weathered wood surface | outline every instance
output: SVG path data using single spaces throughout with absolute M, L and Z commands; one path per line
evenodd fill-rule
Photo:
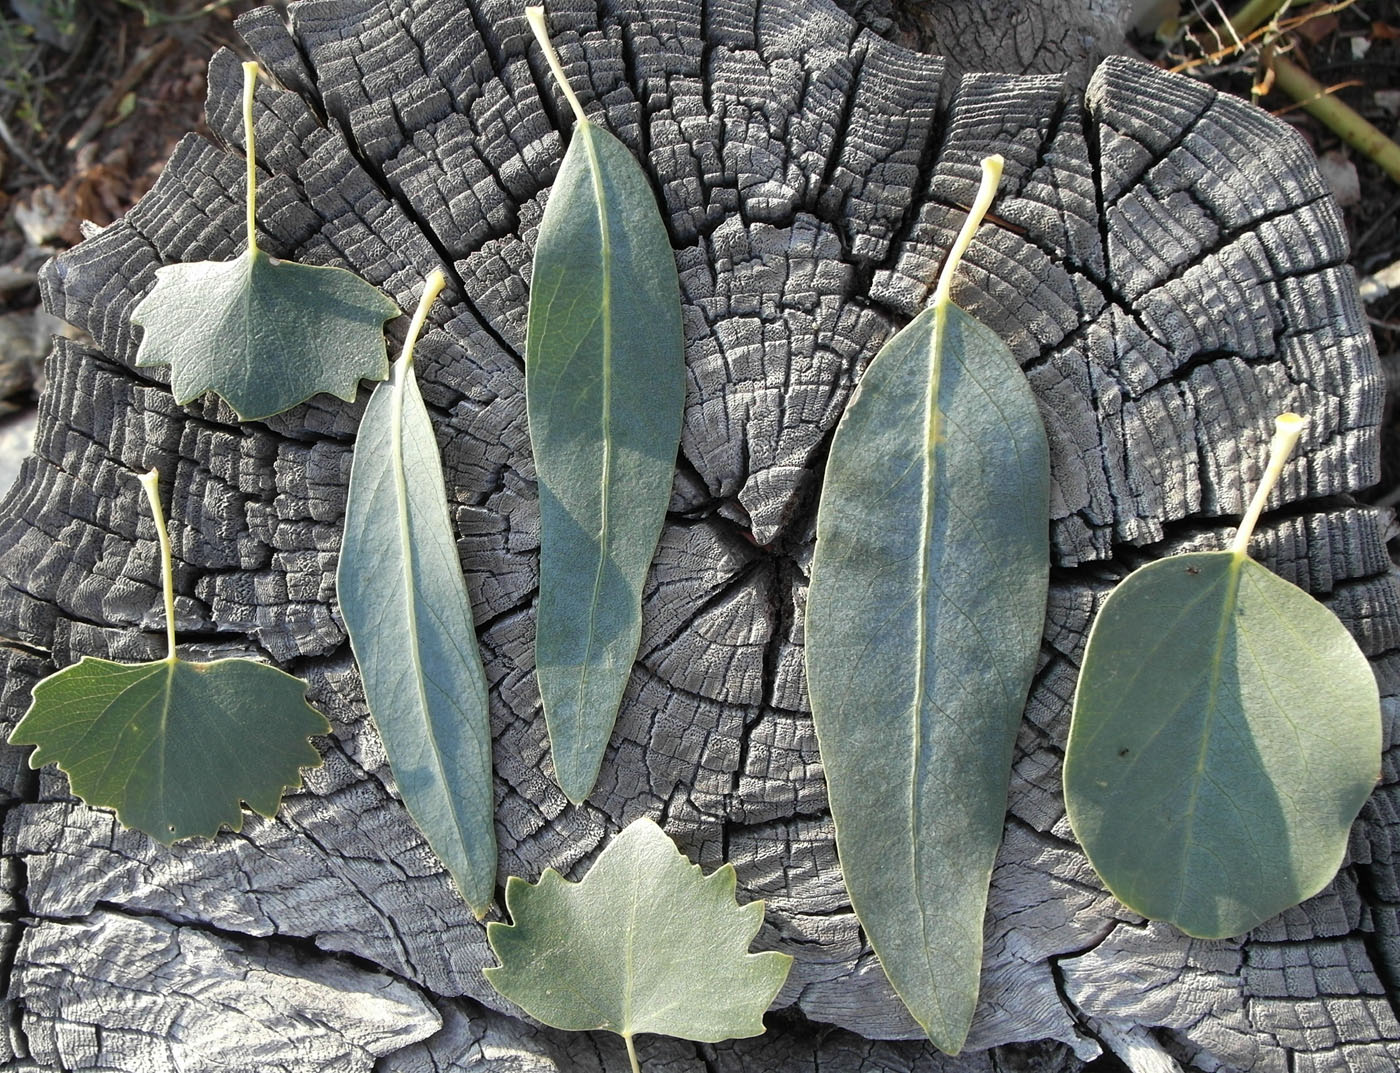
M 1057 78 L 944 77 L 942 61 L 889 45 L 828 4 L 788 0 L 573 0 L 552 5 L 554 35 L 587 108 L 636 150 L 653 174 L 674 239 L 686 304 L 690 395 L 674 498 L 649 589 L 643 647 L 595 796 L 573 809 L 552 783 L 531 664 L 537 525 L 521 366 L 531 244 L 569 124 L 514 0 L 319 0 L 246 17 L 241 29 L 281 85 L 258 91 L 261 224 L 269 252 L 354 267 L 409 308 L 428 271 L 445 263 L 453 282 L 419 348 L 419 373 L 438 424 L 463 559 L 492 685 L 502 875 L 581 870 L 608 834 L 642 813 L 658 818 L 696 861 L 737 864 L 742 896 L 768 899 L 760 945 L 797 957 L 766 1037 L 713 1046 L 643 1038 L 650 1071 L 1073 1070 L 1107 1043 L 1148 1070 L 1168 1052 L 1197 1069 L 1389 1071 L 1400 1061 L 1396 755 L 1355 829 L 1349 863 L 1326 893 L 1238 941 L 1199 942 L 1137 919 L 1104 893 L 1067 830 L 1057 779 L 1077 661 L 1093 610 L 1118 577 L 1146 557 L 1223 543 L 1254 479 L 1274 413 L 1293 407 L 1313 422 L 1255 545 L 1265 562 L 1330 603 L 1374 660 L 1388 698 L 1397 692 L 1400 598 L 1383 544 L 1388 518 L 1347 498 L 1376 478 L 1380 385 L 1336 210 L 1299 139 L 1244 103 L 1123 59 L 1101 66 L 1082 97 Z M 614 1037 L 567 1036 L 524 1022 L 484 984 L 485 938 L 398 804 L 333 605 L 333 575 L 357 408 L 326 399 L 246 427 L 209 398 L 183 410 L 149 371 L 136 374 L 129 314 L 161 263 L 233 256 L 243 236 L 237 65 L 223 53 L 211 65 L 210 125 L 231 149 L 186 138 L 154 191 L 131 213 L 46 269 L 48 307 L 92 334 L 92 346 L 61 344 L 52 357 L 35 453 L 0 512 L 5 720 L 19 717 L 35 679 L 85 653 L 133 659 L 159 646 L 156 547 L 132 475 L 158 465 L 172 495 L 180 629 L 191 650 L 255 652 L 305 677 L 334 726 L 321 767 L 272 821 L 250 817 L 242 833 L 166 850 L 69 798 L 61 775 L 26 771 L 23 751 L 4 747 L 3 929 L 11 1069 L 616 1070 L 624 1058 Z M 1017 751 L 1004 849 L 993 879 L 983 1000 L 966 1055 L 946 1060 L 923 1042 L 884 982 L 843 895 L 801 672 L 801 618 L 823 454 L 843 405 L 875 349 L 921 307 L 987 151 L 1007 156 L 999 226 L 984 227 L 955 296 L 1008 339 L 1041 399 L 1054 455 L 1053 584 L 1042 658 Z

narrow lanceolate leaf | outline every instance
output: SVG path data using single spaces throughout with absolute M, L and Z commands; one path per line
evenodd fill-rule
M 585 119 L 549 45 L 538 8 L 531 21 L 577 113 L 576 127 L 541 223 L 533 265 L 527 332 L 526 382 L 529 429 L 539 484 L 541 519 L 540 592 L 537 615 L 536 663 L 556 775 L 569 800 L 581 803 L 594 786 L 640 640 L 642 586 L 660 534 L 674 473 L 684 399 L 683 342 L 678 279 L 669 239 L 643 170 L 620 142 Z
M 29 759 L 33 768 L 53 762 L 68 774 L 73 793 L 89 804 L 114 809 L 121 822 L 167 844 L 182 838 L 215 835 L 221 826 L 242 829 L 241 801 L 267 817 L 274 814 L 284 790 L 300 784 L 300 768 L 317 766 L 322 760 L 308 737 L 329 732 L 328 722 L 305 702 L 306 683 L 272 667 L 242 658 L 193 663 L 177 658 L 173 617 L 174 599 L 170 549 L 154 471 L 141 477 L 155 519 L 161 555 L 168 649 L 165 659 L 131 665 L 86 656 L 36 685 L 31 707 L 10 736 L 11 744 L 39 746 Z
M 338 600 L 363 682 L 368 706 L 385 746 L 390 765 L 407 809 L 472 909 L 483 916 L 491 903 L 497 874 L 488 693 L 445 494 L 444 477 L 433 428 L 413 375 L 412 350 L 431 303 L 444 284 L 439 272 L 428 283 L 404 348 L 389 381 L 376 387 L 362 419 L 354 451 L 337 581 Z
M 1001 158 L 988 159 L 976 205 L 945 268 L 933 305 L 891 340 L 870 364 L 834 436 L 822 489 L 806 619 L 806 671 L 843 874 L 857 915 L 895 990 L 935 1044 L 950 1054 L 959 1051 L 969 1029 L 978 991 L 984 912 L 993 861 L 1002 835 L 1012 749 L 1038 651 L 1048 587 L 1048 448 L 1035 400 L 1016 361 L 998 337 L 949 301 L 952 273 L 996 190 Z
M 505 895 L 512 924 L 488 923 L 488 939 L 501 964 L 484 972 L 497 991 L 543 1023 L 568 1031 L 607 1030 L 623 1035 L 636 1068 L 632 1037 L 637 1033 L 658 1033 L 707 1043 L 762 1034 L 762 1017 L 786 979 L 793 958 L 776 952 L 747 953 L 763 919 L 763 902 L 736 905 L 734 868 L 726 863 L 706 878 L 653 821 L 639 818 L 608 843 L 581 883 L 571 883 L 549 868 L 536 885 L 511 876 Z
M 1371 667 L 1344 626 L 1319 602 L 1247 557 L 1247 543 L 1256 519 L 1301 426 L 1301 418 L 1283 416 L 1273 462 L 1230 551 L 1176 555 L 1134 571 L 1108 597 L 1091 630 L 1077 689 L 1064 769 L 1065 798 L 1072 828 L 1108 889 L 1130 909 L 1204 939 L 1241 934 L 1321 890 L 1340 868 L 1352 823 L 1380 775 L 1381 726 L 1378 689 Z
M 131 314 L 131 321 L 145 330 L 135 359 L 138 366 L 170 365 L 175 400 L 183 405 L 209 390 L 223 398 L 242 420 L 260 419 L 286 410 L 322 391 L 352 401 L 361 379 L 382 380 L 389 371 L 382 324 L 400 313 L 395 302 L 353 273 L 332 267 L 302 265 L 269 257 L 258 248 L 254 223 L 256 191 L 252 106 L 257 64 L 244 64 L 244 120 L 247 151 L 247 250 L 232 261 L 168 265 L 156 270 L 156 285 Z

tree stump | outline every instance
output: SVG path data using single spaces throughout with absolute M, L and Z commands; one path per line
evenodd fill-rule
M 1151 557 L 1224 544 L 1257 476 L 1275 413 L 1297 409 L 1311 424 L 1254 543 L 1263 562 L 1330 604 L 1375 662 L 1393 739 L 1400 596 L 1384 546 L 1388 516 L 1348 497 L 1376 479 L 1381 388 L 1336 209 L 1299 138 L 1247 104 L 1126 59 L 1105 61 L 1081 95 L 1060 77 L 946 76 L 944 61 L 891 45 L 824 0 L 570 0 L 551 5 L 552 32 L 586 108 L 633 149 L 651 174 L 674 240 L 685 301 L 689 377 L 684 436 L 670 511 L 647 591 L 644 641 L 596 792 L 571 807 L 553 783 L 531 663 L 538 526 L 521 363 L 532 244 L 571 123 L 514 0 L 312 0 L 239 23 L 276 85 L 257 92 L 260 224 L 268 253 L 354 268 L 408 309 L 434 266 L 452 281 L 418 350 L 418 374 L 435 419 L 492 694 L 501 879 L 554 867 L 576 878 L 608 835 L 639 815 L 653 816 L 705 868 L 735 862 L 742 898 L 768 902 L 758 946 L 796 957 L 763 1037 L 711 1046 L 643 1036 L 642 1061 L 653 1073 L 1076 1070 L 1106 1047 L 1142 1070 L 1382 1071 L 1400 1064 L 1400 892 L 1396 755 L 1354 829 L 1348 863 L 1326 892 L 1244 937 L 1207 943 L 1140 920 L 1104 892 L 1066 826 L 1058 776 L 1077 664 L 1094 610 L 1125 571 Z M 249 815 L 242 832 L 166 849 L 69 797 L 63 776 L 26 770 L 27 751 L 4 746 L 3 943 L 10 1026 L 0 1051 L 13 1070 L 615 1070 L 626 1067 L 618 1038 L 541 1029 L 488 988 L 485 936 L 403 810 L 365 706 L 332 591 L 352 441 L 361 407 L 326 398 L 247 426 L 211 396 L 179 408 L 154 370 L 135 371 L 130 312 L 163 263 L 233 257 L 243 240 L 238 64 L 223 52 L 211 63 L 209 121 L 223 147 L 190 135 L 141 204 L 44 270 L 47 307 L 92 335 L 53 351 L 35 452 L 0 512 L 0 613 L 7 731 L 39 678 L 83 655 L 150 659 L 162 645 L 156 543 L 132 475 L 158 466 L 171 500 L 179 630 L 189 653 L 257 654 L 305 678 L 333 725 L 321 766 L 271 821 Z M 864 942 L 841 881 L 801 670 L 803 604 L 824 455 L 843 406 L 877 348 L 920 309 L 977 181 L 977 160 L 993 150 L 1007 157 L 1002 193 L 968 258 L 954 297 L 1008 340 L 1040 399 L 1053 451 L 1052 588 L 1039 670 L 1019 738 L 1003 849 L 992 881 L 982 1001 L 966 1054 L 950 1060 L 921 1040 Z

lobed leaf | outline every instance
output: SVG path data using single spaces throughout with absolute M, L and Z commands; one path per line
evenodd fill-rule
M 763 902 L 735 904 L 735 871 L 728 863 L 706 877 L 653 821 L 639 818 L 609 842 L 581 882 L 571 883 L 549 868 L 536 885 L 511 876 L 505 893 L 512 924 L 489 923 L 487 938 L 501 965 L 484 970 L 488 980 L 499 993 L 548 1026 L 574 1031 L 605 1029 L 630 1040 L 639 1031 L 707 1042 L 758 1035 L 764 1031 L 762 1016 L 785 981 L 793 959 L 777 952 L 747 953 L 763 919 Z
M 11 744 L 38 746 L 29 761 L 34 769 L 54 762 L 68 775 L 73 793 L 90 805 L 114 809 L 122 823 L 167 844 L 181 838 L 215 835 L 222 824 L 237 832 L 242 827 L 241 801 L 266 817 L 274 814 L 285 789 L 300 786 L 300 768 L 318 766 L 322 759 L 307 738 L 330 731 L 326 719 L 304 702 L 306 683 L 275 668 L 244 659 L 224 659 L 202 664 L 173 658 L 132 665 L 84 656 L 79 662 L 46 678 L 35 687 L 31 706 L 10 737 Z
M 256 159 L 252 111 L 258 64 L 244 63 L 243 114 L 247 162 L 246 251 L 231 261 L 168 265 L 156 270 L 156 285 L 132 312 L 131 322 L 145 329 L 135 360 L 138 367 L 170 365 L 175 400 L 183 405 L 209 390 L 221 396 L 242 420 L 260 419 L 280 413 L 322 392 L 353 401 L 361 379 L 382 380 L 389 371 L 382 324 L 400 313 L 395 302 L 353 273 L 332 267 L 308 266 L 269 257 L 258 248 L 255 223 Z
M 91 805 L 113 808 L 122 822 L 167 844 L 184 837 L 216 835 L 221 825 L 242 829 L 241 801 L 264 815 L 273 816 L 284 788 L 300 785 L 300 768 L 319 765 L 321 757 L 307 739 L 330 730 L 326 720 L 305 702 L 306 683 L 272 667 L 243 658 L 191 663 L 177 658 L 171 554 L 155 470 L 140 476 L 155 522 L 160 553 L 168 651 L 163 660 L 132 665 L 88 657 L 44 679 L 34 688 L 31 706 L 9 737 L 12 744 L 37 746 L 29 761 L 34 769 L 52 761 L 68 774 L 73 793 Z
M 136 357 L 136 366 L 170 365 L 175 400 L 182 405 L 212 390 L 228 403 L 241 420 L 261 419 L 288 409 L 321 392 L 353 401 L 361 379 L 383 380 L 389 370 L 382 325 L 400 312 L 396 304 L 380 291 L 346 270 L 276 260 L 253 248 L 233 260 L 170 265 L 158 269 L 156 286 L 133 311 L 131 321 L 145 329 Z

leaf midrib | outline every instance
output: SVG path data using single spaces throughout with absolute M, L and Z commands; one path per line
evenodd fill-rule
M 928 557 L 932 536 L 935 506 L 933 488 L 937 467 L 937 448 L 941 438 L 939 408 L 944 338 L 949 300 L 941 299 L 935 304 L 933 329 L 930 335 L 929 372 L 923 419 L 924 451 L 924 471 L 921 492 L 920 553 L 918 559 L 914 686 L 912 708 L 914 771 L 909 788 L 911 827 L 910 831 L 913 890 L 922 891 L 922 841 L 919 837 L 921 802 L 919 789 L 925 779 L 927 760 L 922 734 L 922 717 L 927 687 L 929 653 L 926 624 L 931 587 Z M 929 980 L 933 979 L 927 921 L 921 898 L 917 911 L 920 929 L 920 944 Z M 940 993 L 935 985 L 931 993 L 941 1021 L 946 1024 Z
M 601 296 L 600 309 L 602 324 L 601 385 L 602 403 L 600 421 L 602 437 L 602 456 L 600 482 L 598 553 L 593 589 L 590 598 L 584 655 L 581 664 L 573 721 L 575 726 L 575 757 L 584 739 L 587 687 L 596 632 L 596 623 L 610 535 L 610 496 L 613 442 L 611 432 L 612 330 L 611 294 L 612 290 L 612 259 L 607 196 L 591 122 L 578 123 L 578 135 L 583 141 L 590 167 L 590 174 L 598 216 Z
M 470 841 L 450 791 L 450 777 L 443 758 L 430 708 L 423 674 L 418 628 L 416 573 L 414 567 L 414 549 L 403 448 L 403 414 L 407 378 L 413 374 L 411 359 L 406 356 L 396 361 L 393 370 L 391 420 L 391 465 L 394 479 L 395 501 L 401 550 L 402 574 L 405 590 L 405 613 L 408 620 L 407 641 L 412 663 L 414 684 L 432 761 L 447 800 L 448 810 L 460 846 L 465 847 Z
M 1206 762 L 1218 710 L 1218 699 L 1223 670 L 1223 654 L 1238 597 L 1245 556 L 1234 556 L 1227 567 L 1226 587 L 1212 652 L 1211 672 L 1201 731 L 1201 743 L 1197 755 L 1195 767 L 1190 779 L 1190 790 L 1183 816 L 1182 847 L 1183 864 L 1189 855 L 1196 811 L 1196 803 L 1206 767 Z M 1179 920 L 1186 895 L 1186 869 L 1183 865 L 1172 917 Z

